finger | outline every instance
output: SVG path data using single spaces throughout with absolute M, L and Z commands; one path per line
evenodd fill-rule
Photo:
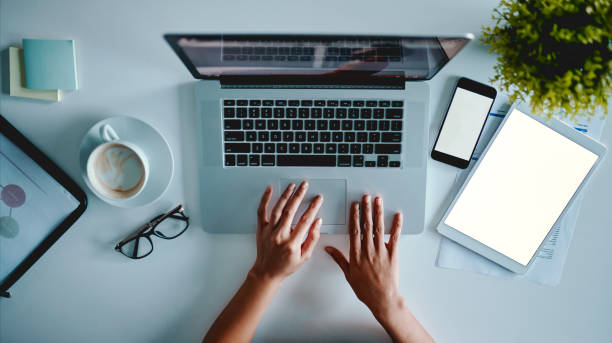
M 379 225 L 374 225 L 374 229 L 373 238 L 374 246 L 379 252 L 384 246 L 384 212 L 382 204 L 382 198 L 378 197 L 375 199 L 380 199 L 380 209 L 377 209 L 376 212 L 378 214 L 380 210 L 381 216 L 381 217 L 377 219 L 377 224 L 381 224 Z
M 304 236 L 310 227 L 311 227 L 320 208 L 323 203 L 323 195 L 318 195 L 310 202 L 308 209 L 304 212 L 292 233 L 291 234 L 291 240 L 294 242 L 301 242 Z
M 375 199 L 374 208 L 374 231 L 376 232 L 380 232 L 380 233 L 379 239 L 381 243 L 381 246 L 384 241 L 383 234 L 384 236 L 384 213 L 383 202 L 381 197 L 377 196 Z
M 363 230 L 362 245 L 363 253 L 368 254 L 374 251 L 373 235 L 372 210 L 371 199 L 370 195 L 366 194 L 362 197 L 363 207 Z
M 351 207 L 350 214 L 349 228 L 350 242 L 350 257 L 352 261 L 358 259 L 361 253 L 361 238 L 359 206 L 359 202 L 354 202 Z
M 261 232 L 268 222 L 267 209 L 268 204 L 270 200 L 272 193 L 272 187 L 268 186 L 262 196 L 257 212 L 258 221 L 257 224 L 257 232 Z
M 311 257 L 315 247 L 320 237 L 320 229 L 322 225 L 322 220 L 323 219 L 319 218 L 311 225 L 308 236 L 304 242 L 301 247 L 302 257 L 305 261 Z
M 325 247 L 326 252 L 331 256 L 338 265 L 344 274 L 346 279 L 348 279 L 349 264 L 347 260 L 344 256 L 342 252 L 335 248 L 330 246 L 326 246 L 328 247 Z
M 401 212 L 397 212 L 394 216 L 392 227 L 388 243 L 387 242 L 387 247 L 391 256 L 395 255 L 397 251 L 397 244 L 401 233 L 403 221 L 403 216 Z
M 295 193 L 287 203 L 282 212 L 280 220 L 278 227 L 279 231 L 279 234 L 285 237 L 289 237 L 292 222 L 296 212 L 308 188 L 308 183 L 304 180 L 300 185 Z
M 295 188 L 295 183 L 290 183 L 286 188 L 277 202 L 272 211 L 270 222 L 274 225 L 278 224 L 278 222 L 282 214 L 282 212 L 287 202 L 290 198 Z

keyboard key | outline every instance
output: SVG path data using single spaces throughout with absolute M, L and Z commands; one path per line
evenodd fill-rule
M 264 105 L 262 106 L 273 106 L 274 102 L 273 100 L 263 100 L 262 104 Z
M 248 101 L 246 100 L 237 100 L 237 105 L 240 106 L 248 106 Z
M 271 118 L 272 116 L 272 108 L 262 108 L 261 111 L 261 117 L 264 118 Z
M 297 108 L 293 107 L 290 107 L 286 109 L 286 117 L 289 118 L 296 118 L 297 116 Z
M 266 127 L 266 121 L 264 120 L 256 120 L 255 123 L 255 129 L 258 130 L 264 130 Z
M 267 131 L 262 131 L 258 132 L 258 141 L 260 141 L 265 142 L 269 140 L 269 132 Z
M 224 148 L 225 146 L 225 152 L 228 153 L 249 153 L 250 151 L 250 144 L 248 143 L 225 143 Z
M 223 104 L 225 105 L 223 106 L 234 106 L 235 104 L 235 100 L 224 100 Z
M 354 100 L 353 102 L 353 106 L 356 107 L 363 107 L 365 103 L 363 102 L 365 101 L 359 100 Z
M 353 122 L 350 120 L 343 120 L 342 123 L 342 130 L 352 130 Z
M 227 130 L 240 130 L 241 128 L 241 121 L 239 120 L 224 120 L 224 128 Z
M 290 130 L 291 128 L 291 121 L 289 120 L 281 120 L 280 123 L 280 129 L 283 130 Z
M 341 119 L 343 119 L 347 117 L 347 110 L 344 108 L 337 108 L 336 111 L 336 118 Z
M 300 108 L 299 111 L 299 118 L 309 118 L 310 116 L 310 108 Z
M 234 118 L 235 116 L 235 109 L 232 107 L 228 108 L 224 108 L 224 118 Z
M 289 144 L 289 152 L 292 153 L 299 153 L 299 147 L 300 149 L 299 143 L 293 143 Z
M 237 155 L 237 166 L 247 166 L 248 164 L 248 159 L 247 155 L 243 154 L 239 155 Z
M 331 120 L 329 126 L 330 126 L 330 130 L 340 130 L 340 121 L 338 120 Z
M 264 152 L 267 153 L 274 153 L 275 151 L 275 144 L 273 143 L 265 143 L 264 146 Z
M 400 167 L 400 161 L 390 161 L 389 163 L 389 167 L 393 167 L 395 168 Z
M 401 133 L 397 132 L 386 132 L 382 133 L 382 142 L 401 142 L 401 137 L 402 137 Z
M 361 144 L 350 144 L 350 150 L 351 154 L 360 154 L 361 152 Z
M 338 106 L 338 101 L 336 100 L 328 100 L 327 102 L 327 106 L 336 107 Z
M 310 166 L 326 166 L 331 167 L 336 165 L 336 157 L 333 155 L 277 155 L 277 166 L 303 166 L 305 167 Z
M 317 142 L 318 140 L 318 132 L 312 132 L 312 131 L 307 133 L 307 138 L 308 142 Z
M 243 141 L 244 139 L 244 131 L 225 131 L 224 134 L 224 140 L 227 141 Z
M 253 129 L 253 120 L 244 120 L 242 121 L 243 129 L 245 130 L 249 130 Z
M 287 144 L 285 143 L 277 143 L 276 146 L 277 152 L 280 153 L 287 153 Z
M 383 120 L 379 122 L 379 130 L 382 131 L 388 131 L 390 128 L 390 121 L 384 120 Z
M 366 167 L 374 167 L 376 166 L 376 162 L 374 161 L 366 161 L 365 164 Z
M 376 119 L 383 119 L 384 117 L 384 109 L 376 108 L 378 109 L 374 109 L 373 114 L 373 118 Z
M 394 108 L 390 108 L 386 110 L 386 119 L 401 119 L 402 117 L 402 109 Z
M 402 121 L 392 121 L 391 124 L 391 130 L 394 131 L 401 131 L 402 129 Z
M 360 114 L 362 119 L 370 119 L 372 116 L 372 109 L 370 108 L 362 108 Z
M 302 130 L 303 128 L 303 121 L 301 120 L 296 120 L 292 121 L 292 126 L 293 130 Z
M 388 165 L 388 156 L 384 155 L 381 155 L 377 157 L 377 166 L 380 167 L 387 167 Z
M 285 114 L 285 109 L 283 108 L 274 108 L 274 118 L 284 118 Z
M 372 154 L 373 152 L 373 144 L 364 144 L 363 147 L 363 153 L 366 154 Z
M 259 166 L 260 162 L 260 156 L 258 155 L 249 155 L 249 166 Z
M 340 106 L 345 107 L 350 107 L 351 105 L 351 101 L 349 100 L 344 100 L 340 101 Z
M 313 104 L 312 100 L 301 100 L 301 106 L 305 106 L 309 107 L 313 105 Z
M 347 154 L 349 151 L 349 144 L 348 144 L 342 143 L 344 144 L 338 144 L 338 153 L 343 154 Z
M 349 118 L 354 119 L 359 118 L 359 109 L 355 108 L 351 108 L 350 110 L 349 108 L 348 114 Z
M 326 120 L 317 120 L 316 125 L 317 123 L 317 130 L 322 131 L 327 130 L 328 125 L 328 121 Z
M 243 107 L 240 107 L 236 109 L 236 117 L 239 118 L 246 118 L 247 116 L 247 108 Z
M 375 153 L 378 154 L 400 154 L 401 152 L 401 144 L 376 144 L 375 147 Z
M 249 106 L 259 106 L 261 105 L 261 101 L 259 100 L 250 100 L 249 102 Z
M 337 145 L 334 143 L 330 143 L 326 144 L 326 153 L 329 154 L 335 154 L 337 150 Z
M 338 158 L 338 166 L 341 167 L 350 167 L 351 165 L 351 156 L 349 155 L 339 155 Z
M 389 107 L 390 105 L 390 101 L 385 100 L 381 100 L 379 103 L 379 106 L 382 107 Z
M 366 106 L 369 107 L 376 107 L 377 105 L 377 101 L 373 100 L 370 100 L 366 101 Z
M 313 152 L 316 154 L 320 154 L 324 153 L 325 148 L 324 144 L 318 143 L 313 145 L 315 146 L 314 147 Z
M 316 128 L 316 122 L 313 120 L 306 120 L 305 123 L 305 129 L 308 130 L 315 130 Z
M 322 142 L 329 142 L 331 139 L 331 133 L 329 132 L 320 132 L 320 136 L 319 140 Z
M 270 135 L 271 141 L 272 141 L 276 142 L 281 141 L 281 132 L 279 131 L 272 131 Z
M 302 143 L 301 146 L 301 153 L 307 154 L 312 152 L 312 144 L 310 143 Z
M 275 100 L 275 106 L 286 106 L 286 100 Z
M 367 142 L 367 139 L 368 137 L 366 132 L 358 132 L 357 135 L 357 142 Z
M 332 141 L 335 142 L 342 142 L 343 140 L 343 136 L 342 132 L 333 132 L 332 137 Z
M 299 100 L 289 100 L 288 102 L 288 106 L 290 106 L 294 107 L 299 106 L 300 102 Z
M 306 133 L 304 131 L 300 131 L 295 133 L 295 141 L 300 142 L 305 142 L 306 140 Z
M 334 109 L 332 108 L 325 108 L 323 112 L 324 119 L 325 118 L 334 118 Z
M 315 100 L 314 102 L 315 106 L 320 107 L 326 106 L 324 105 L 326 104 L 325 100 Z
M 392 107 L 403 107 L 403 101 L 392 101 Z
M 225 157 L 225 166 L 234 166 L 236 163 L 236 155 L 230 154 L 226 154 Z
M 368 120 L 366 124 L 367 130 L 370 131 L 376 131 L 378 126 L 378 121 L 374 120 Z
M 275 164 L 275 156 L 273 155 L 262 155 L 261 165 L 264 166 L 274 166 Z
M 354 155 L 353 158 L 353 166 L 356 167 L 363 167 L 364 163 L 364 159 L 363 155 Z
M 380 133 L 378 132 L 370 132 L 369 135 L 369 141 L 372 142 L 379 142 L 380 140 Z
M 278 120 L 268 120 L 267 123 L 267 129 L 270 130 L 278 130 Z
M 354 123 L 354 130 L 359 131 L 361 131 L 365 129 L 365 121 L 363 120 L 356 120 Z
M 261 143 L 252 143 L 252 152 L 255 153 L 261 153 L 263 150 L 263 144 Z
M 246 134 L 246 141 L 255 141 L 257 140 L 257 136 L 255 131 L 247 131 Z
M 311 111 L 311 117 L 316 119 L 317 118 L 321 118 L 322 116 L 322 109 L 320 108 L 312 108 Z
M 283 132 L 283 141 L 286 142 L 292 142 L 294 139 L 294 133 L 290 131 L 288 132 Z
M 345 132 L 344 135 L 344 141 L 347 142 L 354 142 L 355 140 L 355 133 L 353 132 Z

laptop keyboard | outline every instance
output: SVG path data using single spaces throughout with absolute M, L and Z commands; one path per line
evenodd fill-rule
M 287 100 L 241 99 L 222 99 L 223 108 L 224 166 L 229 167 L 272 167 L 276 166 L 323 167 L 382 167 L 397 168 L 401 166 L 401 147 L 403 127 L 403 100 L 347 99 Z

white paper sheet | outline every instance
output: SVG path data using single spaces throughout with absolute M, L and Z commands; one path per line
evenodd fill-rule
M 583 196 L 580 193 L 571 206 L 558 223 L 552 228 L 553 232 L 536 254 L 536 258 L 527 272 L 523 275 L 519 275 L 512 272 L 449 239 L 442 236 L 436 263 L 437 267 L 470 271 L 487 275 L 512 278 L 523 278 L 542 285 L 555 286 L 560 282 L 564 265 L 569 247 L 574 231 Z M 498 96 L 485 125 L 483 132 L 475 150 L 473 161 L 478 159 L 506 114 L 509 107 L 506 103 L 508 97 Z M 595 139 L 600 138 L 605 122 L 605 117 L 598 116 L 589 120 L 585 118 L 578 118 L 577 122 L 565 121 L 571 126 Z M 474 162 L 468 169 L 458 171 L 455 184 L 456 192 L 465 180 Z

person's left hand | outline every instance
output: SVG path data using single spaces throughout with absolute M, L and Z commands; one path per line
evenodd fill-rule
M 314 219 L 323 202 L 323 198 L 321 194 L 314 198 L 294 228 L 291 225 L 296 212 L 308 188 L 308 183 L 304 180 L 294 194 L 295 185 L 291 183 L 284 192 L 269 215 L 267 209 L 272 193 L 272 187 L 267 187 L 263 195 L 258 210 L 257 235 L 257 257 L 250 273 L 256 277 L 279 281 L 283 280 L 297 270 L 305 261 L 309 259 L 320 236 L 321 218 Z M 308 235 L 305 241 L 303 236 Z

